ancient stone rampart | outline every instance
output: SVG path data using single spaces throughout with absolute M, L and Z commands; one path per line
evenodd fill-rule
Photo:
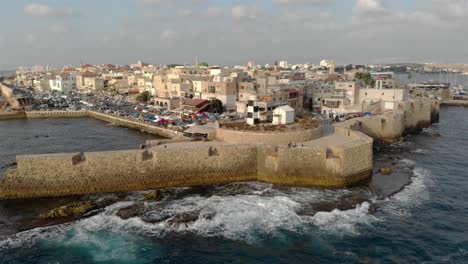
M 304 142 L 312 140 L 319 138 L 323 136 L 323 129 L 321 126 L 316 128 L 301 129 L 289 131 L 271 131 L 259 132 L 228 129 L 230 128 L 218 127 L 216 129 L 216 139 L 220 140 L 224 142 L 233 144 L 242 143 L 250 143 L 254 144 L 258 143 L 269 144 L 283 144 Z
M 103 113 L 101 113 L 94 111 L 88 111 L 90 117 L 104 121 L 112 123 L 125 127 L 135 129 L 153 134 L 159 135 L 164 137 L 171 138 L 177 135 L 176 131 L 152 125 L 129 119 L 114 116 Z
M 71 111 L 67 110 L 58 110 L 54 111 L 25 111 L 25 117 L 29 119 L 48 118 L 66 118 L 85 117 L 89 117 L 115 124 L 121 126 L 129 128 L 135 129 L 153 134 L 168 138 L 171 138 L 177 135 L 175 131 L 160 127 L 158 127 L 138 121 L 116 116 L 111 115 L 94 111 L 84 110 Z
M 395 139 L 399 138 L 406 133 L 414 133 L 428 127 L 433 123 L 438 121 L 439 105 L 438 101 L 424 100 L 417 100 L 409 102 L 401 102 L 395 105 L 395 110 L 378 115 L 352 119 L 341 123 L 335 124 L 335 128 L 340 127 L 349 128 L 360 131 L 378 141 L 391 142 Z
M 28 119 L 52 118 L 66 118 L 85 117 L 89 117 L 89 115 L 88 111 L 84 110 L 68 111 L 62 110 L 64 111 L 57 110 L 55 111 L 26 111 L 24 116 Z
M 356 183 L 369 177 L 372 169 L 372 139 L 358 132 L 343 128 L 343 134 L 350 138 L 343 144 L 330 147 L 307 146 L 294 148 L 283 146 L 256 144 L 228 144 L 217 142 L 206 142 L 174 143 L 166 147 L 160 146 L 147 150 L 95 152 L 17 156 L 17 168 L 7 170 L 5 177 L 0 183 L 0 198 L 4 199 L 61 196 L 108 192 L 144 190 L 167 187 L 219 184 L 241 181 L 261 181 L 285 185 L 336 188 Z

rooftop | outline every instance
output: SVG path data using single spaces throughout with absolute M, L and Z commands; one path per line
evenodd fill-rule
M 310 118 L 305 118 L 301 119 L 297 119 L 295 123 L 286 125 L 274 125 L 271 123 L 261 123 L 257 125 L 252 126 L 243 121 L 241 122 L 232 122 L 220 123 L 220 127 L 231 130 L 242 131 L 270 132 L 286 132 L 302 130 L 317 128 L 321 126 L 320 121 L 316 119 Z

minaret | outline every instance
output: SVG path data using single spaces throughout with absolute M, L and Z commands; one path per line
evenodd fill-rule
M 198 67 L 199 67 L 199 61 L 198 56 L 196 56 L 195 61 L 195 66 Z
M 247 122 L 248 124 L 253 126 L 259 123 L 260 119 L 259 118 L 259 112 L 257 96 L 255 95 L 250 95 L 249 97 L 247 113 L 248 114 L 247 118 Z
M 335 63 L 332 59 L 330 62 L 329 74 L 334 74 L 335 72 Z

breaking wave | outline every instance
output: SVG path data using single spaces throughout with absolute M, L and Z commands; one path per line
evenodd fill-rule
M 369 225 L 374 222 L 379 220 L 378 218 L 368 213 L 371 206 L 370 202 L 364 202 L 353 209 L 342 211 L 335 209 L 330 212 L 318 212 L 311 218 L 311 222 L 318 227 L 323 230 L 329 231 L 337 234 L 344 235 L 355 235 L 359 234 L 358 229 L 359 225 Z
M 406 216 L 411 214 L 411 208 L 415 206 L 419 206 L 430 198 L 429 194 L 429 190 L 432 186 L 432 176 L 429 170 L 419 167 L 415 167 L 413 170 L 413 176 L 411 179 L 411 183 L 405 186 L 403 190 L 388 198 L 383 202 L 382 206 L 384 210 L 394 215 Z

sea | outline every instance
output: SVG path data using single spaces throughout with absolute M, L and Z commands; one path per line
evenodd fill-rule
M 404 142 L 374 149 L 375 168 L 372 181 L 360 186 L 334 190 L 286 187 L 256 182 L 248 182 L 191 188 L 170 188 L 161 190 L 162 199 L 157 201 L 143 201 L 144 192 L 137 192 L 43 199 L 8 201 L 0 201 L 0 263 L 468 263 L 468 107 L 442 107 L 439 123 L 417 134 L 406 136 Z M 14 162 L 16 154 L 125 149 L 135 148 L 147 139 L 147 135 L 96 120 L 82 119 L 14 120 L 0 122 L 0 167 Z M 52 208 L 73 201 L 91 199 L 106 204 L 99 211 L 87 218 L 50 226 L 30 226 L 31 219 Z M 120 210 L 134 206 L 140 210 L 130 217 L 119 217 Z M 376 171 L 382 166 L 391 166 L 395 172 L 384 177 Z

